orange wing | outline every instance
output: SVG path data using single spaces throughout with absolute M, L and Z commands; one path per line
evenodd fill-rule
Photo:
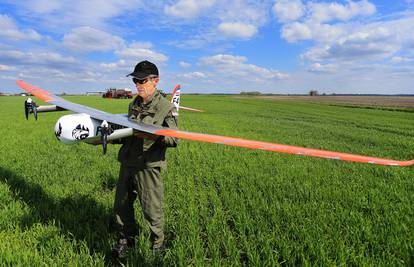
M 226 145 L 271 151 L 300 155 L 348 161 L 395 166 L 408 166 L 414 164 L 414 160 L 406 161 L 400 161 L 389 159 L 378 158 L 352 154 L 315 149 L 293 146 L 272 143 L 236 138 L 214 135 L 195 133 L 169 129 L 167 130 L 159 130 L 154 133 L 158 135 L 168 136 L 197 141 L 207 142 Z

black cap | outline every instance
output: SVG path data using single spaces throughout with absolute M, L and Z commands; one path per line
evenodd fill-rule
M 143 79 L 151 75 L 153 75 L 158 76 L 159 74 L 158 69 L 155 64 L 152 63 L 148 61 L 140 61 L 135 67 L 133 72 L 127 75 L 127 77 L 130 76 L 132 76 L 138 79 Z

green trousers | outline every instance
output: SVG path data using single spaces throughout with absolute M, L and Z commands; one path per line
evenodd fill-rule
M 163 194 L 164 189 L 163 180 L 160 174 L 161 170 L 159 167 L 140 169 L 132 168 L 121 165 L 118 183 L 117 184 L 114 207 L 115 227 L 122 238 L 134 238 L 139 232 L 139 227 L 136 223 L 134 209 L 134 202 L 138 196 L 145 220 L 149 225 L 151 232 L 151 239 L 154 249 L 159 248 L 164 243 L 164 223 Z

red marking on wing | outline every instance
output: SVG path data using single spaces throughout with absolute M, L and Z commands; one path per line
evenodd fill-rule
M 51 101 L 49 100 L 54 100 L 53 96 L 48 92 L 35 86 L 31 85 L 27 83 L 22 80 L 17 80 L 16 83 L 17 85 L 26 91 L 32 94 L 38 98 L 46 102 Z
M 222 136 L 205 134 L 195 133 L 174 130 L 168 129 L 170 130 L 159 130 L 154 133 L 158 135 L 168 136 L 197 141 L 221 144 L 232 146 L 243 147 L 253 149 L 257 149 L 278 152 L 293 154 L 316 157 L 333 159 L 365 163 L 395 166 L 407 166 L 414 165 L 414 160 L 408 161 L 402 161 L 358 155 L 338 152 L 313 149 L 301 147 L 278 144 L 244 139 Z
M 180 84 L 177 84 L 174 88 L 172 94 L 172 98 L 175 94 L 177 89 L 180 88 Z

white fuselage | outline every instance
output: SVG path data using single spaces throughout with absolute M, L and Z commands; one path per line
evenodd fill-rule
M 96 144 L 96 141 L 100 141 L 101 135 L 100 128 L 104 125 L 108 126 L 107 122 L 102 123 L 102 121 L 94 119 L 90 115 L 83 113 L 79 114 L 74 114 L 62 116 L 56 123 L 54 129 L 57 139 L 66 144 L 74 144 L 82 141 L 83 142 Z M 118 125 L 110 125 L 109 127 L 113 128 L 114 127 L 118 128 L 110 133 L 107 138 L 108 141 L 127 137 L 133 135 L 133 128 L 123 128 Z
M 101 124 L 101 122 L 92 118 L 86 114 L 82 113 L 80 114 L 74 114 L 62 116 L 55 125 L 55 134 L 58 140 L 66 144 L 71 144 L 86 140 L 100 135 L 98 130 Z

